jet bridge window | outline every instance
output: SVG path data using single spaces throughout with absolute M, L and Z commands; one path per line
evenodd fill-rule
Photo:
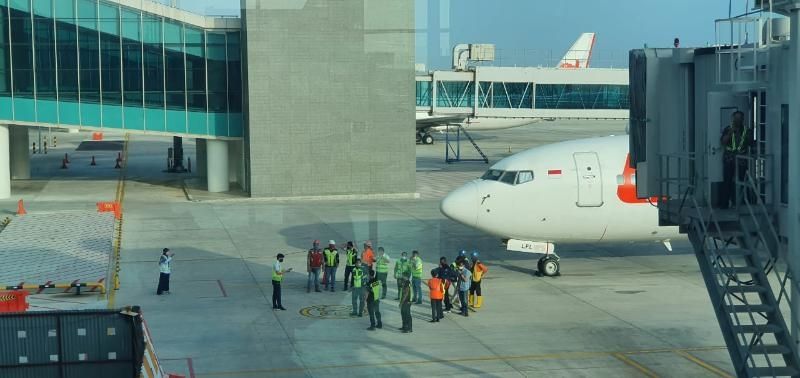
M 523 184 L 534 180 L 533 171 L 520 171 L 517 176 L 517 184 Z

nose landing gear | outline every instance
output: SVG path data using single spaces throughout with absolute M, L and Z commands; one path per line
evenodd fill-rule
M 559 262 L 560 258 L 554 254 L 549 254 L 544 256 L 538 260 L 537 267 L 539 274 L 549 277 L 560 276 L 560 266 Z
M 430 145 L 434 143 L 434 139 L 432 135 L 429 133 L 417 133 L 416 137 L 416 141 L 419 145 L 419 143 L 427 145 Z

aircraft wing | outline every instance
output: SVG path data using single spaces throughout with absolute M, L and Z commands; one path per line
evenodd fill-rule
M 432 117 L 417 119 L 416 122 L 416 129 L 423 129 L 436 126 L 442 126 L 457 123 L 461 123 L 465 121 L 467 117 L 463 116 L 445 116 L 437 117 Z

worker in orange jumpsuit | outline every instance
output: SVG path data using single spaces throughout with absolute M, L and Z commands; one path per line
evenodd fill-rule
M 365 268 L 368 268 L 366 274 L 373 269 L 375 261 L 375 256 L 371 241 L 368 240 L 364 242 L 364 249 L 362 255 L 361 261 Z
M 470 306 L 473 310 L 481 307 L 483 299 L 481 289 L 481 282 L 483 278 L 488 271 L 488 269 L 479 259 L 479 255 L 477 251 L 473 252 L 471 257 L 472 263 L 472 267 L 471 271 L 472 275 L 472 283 L 470 287 L 469 302 Z

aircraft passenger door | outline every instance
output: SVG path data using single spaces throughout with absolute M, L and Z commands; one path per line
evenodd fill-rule
M 597 153 L 593 152 L 579 152 L 574 154 L 578 183 L 577 198 L 576 206 L 583 207 L 599 207 L 603 205 L 602 178 L 599 160 Z

